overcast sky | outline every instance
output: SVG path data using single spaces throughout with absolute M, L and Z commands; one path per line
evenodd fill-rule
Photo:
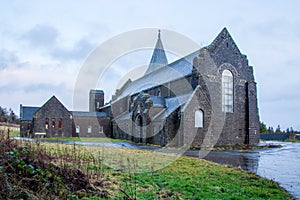
M 92 51 L 104 42 L 117 35 L 127 31 L 144 28 L 156 28 L 172 30 L 184 35 L 197 42 L 201 46 L 210 44 L 223 27 L 227 27 L 242 53 L 248 56 L 249 64 L 254 66 L 255 76 L 258 86 L 260 120 L 275 128 L 279 123 L 283 129 L 290 127 L 300 130 L 300 101 L 300 17 L 299 13 L 300 1 L 279 0 L 223 1 L 176 1 L 172 0 L 168 1 L 155 0 L 147 1 L 54 1 L 20 1 L 0 1 L 0 105 L 19 112 L 19 104 L 40 106 L 53 95 L 57 96 L 71 111 L 73 107 L 72 100 L 75 81 L 81 67 Z M 128 65 L 146 64 L 150 61 L 151 51 L 141 54 L 137 54 L 139 62 L 131 62 L 127 58 L 122 61 Z M 119 68 L 118 72 L 121 79 L 126 70 Z M 107 100 L 113 91 L 105 91 Z M 99 85 L 99 88 L 109 90 L 107 86 Z

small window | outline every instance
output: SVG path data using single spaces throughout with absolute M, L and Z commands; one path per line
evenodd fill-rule
M 90 133 L 92 133 L 92 126 L 88 126 L 87 132 Z
M 45 129 L 49 129 L 49 119 L 47 117 L 45 120 Z
M 52 123 L 51 127 L 54 128 L 55 128 L 55 118 L 52 118 L 52 122 L 51 125 Z
M 80 133 L 80 126 L 77 125 L 76 128 L 76 133 Z
M 197 110 L 195 113 L 195 127 L 198 128 L 203 128 L 204 114 L 202 110 Z
M 99 133 L 104 133 L 103 128 L 103 126 L 100 126 L 99 129 Z
M 62 118 L 60 118 L 58 124 L 58 128 L 61 129 L 62 127 Z
M 98 104 L 96 106 L 98 110 L 100 107 L 100 102 L 95 103 Z

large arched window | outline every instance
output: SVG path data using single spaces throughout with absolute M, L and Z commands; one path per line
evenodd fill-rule
M 232 73 L 228 70 L 224 70 L 222 74 L 222 111 L 225 112 L 233 112 L 233 77 Z
M 195 113 L 195 127 L 199 128 L 203 128 L 204 120 L 204 114 L 202 110 L 197 110 Z

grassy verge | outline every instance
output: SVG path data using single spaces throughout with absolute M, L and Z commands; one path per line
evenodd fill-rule
M 211 199 L 290 199 L 289 195 L 284 191 L 275 183 L 264 179 L 253 174 L 231 168 L 223 167 L 219 165 L 196 159 L 184 157 L 180 157 L 177 161 L 173 163 L 169 166 L 154 173 L 145 173 L 135 174 L 128 177 L 124 177 L 120 180 L 123 182 L 130 180 L 130 185 L 127 184 L 125 188 L 129 188 L 129 196 L 139 199 Z
M 54 137 L 50 138 L 39 138 L 39 140 L 43 140 L 56 141 L 62 141 L 79 142 L 124 142 L 125 140 L 116 139 L 108 138 L 92 137 L 88 138 L 90 137 L 67 137 L 63 138 L 61 137 L 59 138 Z
M 7 135 L 9 131 L 9 136 L 11 137 L 15 137 L 20 136 L 20 131 L 19 127 L 11 127 L 2 125 L 1 127 L 0 125 L 0 132 L 1 134 L 5 134 Z
M 288 139 L 286 140 L 285 141 L 285 142 L 289 142 L 300 143 L 300 140 L 294 139 Z
M 54 144 L 9 140 L 1 138 L 0 152 L 2 159 L 0 163 L 1 194 L 8 198 L 53 199 L 76 199 L 80 198 L 87 199 L 292 199 L 292 197 L 276 183 L 262 178 L 257 175 L 236 169 L 212 163 L 204 160 L 171 154 L 139 150 L 103 147 L 89 147 L 70 145 Z
M 55 137 L 51 138 L 39 138 L 39 140 L 58 141 L 67 142 L 112 142 L 110 143 L 118 142 L 122 142 L 131 143 L 131 141 L 125 140 L 108 138 L 92 137 L 91 138 L 87 137 L 72 137 L 58 138 Z M 260 146 L 255 145 L 235 144 L 231 145 L 222 145 L 216 146 L 212 148 L 202 148 L 202 150 L 219 150 L 217 151 L 224 150 L 229 150 L 244 151 L 261 149 L 274 148 L 278 148 L 282 147 L 281 145 L 269 144 L 264 145 Z M 182 150 L 182 148 L 172 147 L 165 147 L 163 148 L 178 150 Z M 141 144 L 139 145 L 144 145 L 146 144 L 138 143 L 133 143 L 136 145 Z M 192 148 L 192 150 L 200 150 L 200 148 Z M 158 145 L 148 144 L 146 145 L 151 146 L 156 146 Z
M 62 148 L 77 148 L 81 149 L 82 156 L 92 155 L 102 160 L 102 173 L 109 177 L 116 183 L 118 190 L 113 193 L 114 198 L 121 199 L 121 198 L 142 199 L 268 199 L 272 198 L 279 199 L 291 199 L 290 195 L 276 183 L 262 178 L 255 174 L 246 172 L 238 169 L 223 166 L 210 162 L 204 160 L 171 154 L 129 149 L 120 149 L 104 147 L 78 147 L 61 145 L 46 145 L 50 155 Z
M 224 145 L 216 146 L 208 150 L 230 150 L 241 151 L 256 150 L 261 149 L 276 148 L 280 148 L 283 146 L 281 145 L 273 144 L 257 145 L 251 145 L 241 144 L 238 144 L 234 145 Z

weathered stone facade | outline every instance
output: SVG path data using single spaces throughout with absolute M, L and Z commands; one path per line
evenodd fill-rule
M 89 97 L 89 112 L 96 112 L 100 111 L 100 107 L 101 109 L 104 105 L 104 92 L 101 90 L 90 90 Z
M 37 110 L 33 116 L 33 132 L 36 133 L 46 133 L 46 137 L 69 137 L 73 136 L 73 122 L 71 113 L 67 110 L 61 102 L 54 96 L 53 96 L 38 110 Z
M 256 85 L 253 74 L 253 68 L 248 65 L 247 57 L 240 52 L 226 28 L 224 28 L 211 45 L 203 48 L 175 62 L 154 70 L 148 69 L 144 76 L 137 80 L 129 83 L 120 90 L 111 104 L 113 131 L 112 136 L 116 138 L 128 139 L 137 142 L 173 146 L 207 147 L 230 144 L 257 144 L 259 140 L 259 120 L 257 102 Z M 150 82 L 156 82 L 156 85 L 144 86 Z M 153 55 L 158 61 L 160 55 Z M 162 43 L 155 46 L 162 48 Z M 160 36 L 157 43 L 161 43 Z M 154 64 L 150 63 L 149 68 Z M 160 58 L 165 61 L 165 57 Z
M 20 136 L 23 137 L 28 137 L 32 131 L 32 120 L 23 120 L 21 121 L 20 122 Z
M 99 112 L 72 112 L 75 126 L 75 135 L 79 137 L 110 137 L 111 131 L 110 121 L 110 117 L 105 113 Z

